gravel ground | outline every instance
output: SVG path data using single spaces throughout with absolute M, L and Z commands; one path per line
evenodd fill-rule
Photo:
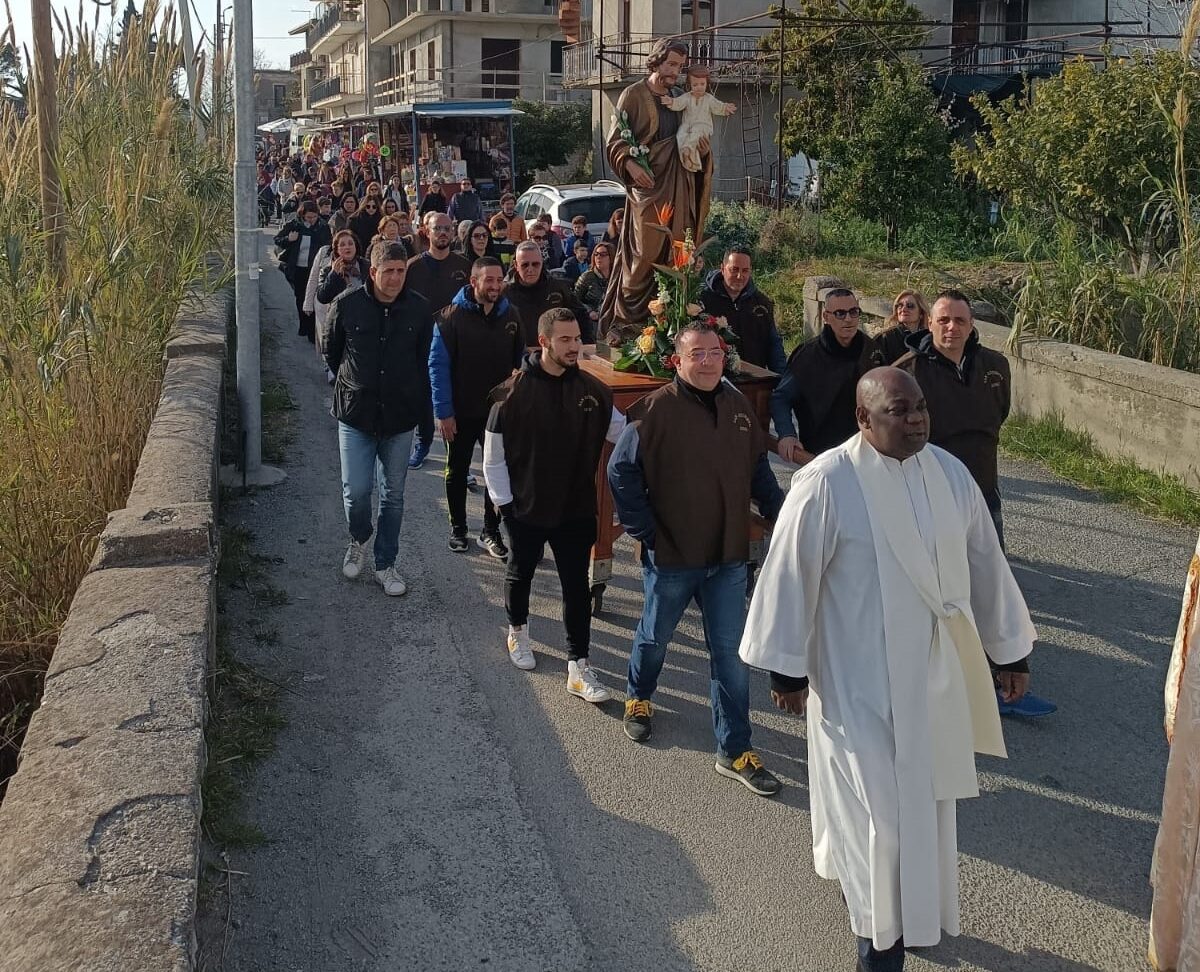
M 400 564 L 411 587 L 406 598 L 388 599 L 372 581 L 345 582 L 339 571 L 345 536 L 329 389 L 307 343 L 296 338 L 291 294 L 279 273 L 264 273 L 264 325 L 280 336 L 266 367 L 287 378 L 300 411 L 285 485 L 231 502 L 225 516 L 252 529 L 290 603 L 271 612 L 280 643 L 244 648 L 267 675 L 283 684 L 287 727 L 250 786 L 247 813 L 269 836 L 266 847 L 236 855 L 226 968 L 240 972 L 326 972 L 330 970 L 713 970 L 850 970 L 854 945 L 836 887 L 812 873 L 803 725 L 770 709 L 764 677 L 753 680 L 755 745 L 787 785 L 778 800 L 763 800 L 713 773 L 706 659 L 696 613 L 689 612 L 667 659 L 652 744 L 634 748 L 620 731 L 620 701 L 596 708 L 566 695 L 556 578 L 545 568 L 535 582 L 532 622 L 539 668 L 526 674 L 510 666 L 503 647 L 502 566 L 476 549 L 461 556 L 447 551 L 440 449 L 408 482 Z M 1149 867 L 1167 755 L 1161 732 L 1161 687 L 1193 539 L 1189 532 L 1109 506 L 1026 463 L 1003 464 L 1011 560 L 1042 636 L 1033 659 L 1035 689 L 1061 705 L 1058 714 L 1036 722 L 1006 721 L 1010 760 L 980 759 L 983 796 L 959 807 L 963 936 L 909 954 L 908 969 L 1133 971 L 1144 967 Z M 641 593 L 628 545 L 623 542 L 594 636 L 593 665 L 612 688 L 620 689 Z M 236 632 L 248 630 L 263 619 L 243 605 L 230 619 Z M 468 506 L 473 526 L 480 524 L 481 498 Z

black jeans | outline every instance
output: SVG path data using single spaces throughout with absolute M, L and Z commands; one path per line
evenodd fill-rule
M 597 521 L 595 517 L 573 520 L 552 528 L 537 527 L 510 517 L 505 520 L 510 542 L 510 551 L 505 581 L 505 605 L 510 625 L 521 626 L 527 624 L 531 583 L 547 542 L 553 552 L 562 590 L 564 621 L 569 660 L 585 659 L 589 654 L 591 607 L 588 569 L 591 549 L 597 537 Z
M 315 343 L 315 315 L 311 313 L 306 313 L 303 308 L 311 267 L 303 267 L 292 266 L 288 276 L 294 293 L 299 323 L 298 334 L 303 337 L 307 337 L 309 341 Z
M 453 532 L 465 532 L 467 528 L 466 510 L 467 479 L 476 444 L 482 446 L 487 418 L 469 419 L 458 419 L 456 433 L 452 442 L 448 443 L 445 470 L 445 484 L 450 523 Z M 499 533 L 499 515 L 485 489 L 484 496 L 484 533 Z
M 425 403 L 425 410 L 419 421 L 415 434 L 415 442 L 427 451 L 432 447 L 434 438 L 435 426 L 432 402 L 431 396 Z

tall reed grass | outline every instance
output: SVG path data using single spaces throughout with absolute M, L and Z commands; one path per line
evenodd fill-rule
M 62 24 L 57 76 L 60 129 L 58 167 L 65 204 L 67 268 L 62 280 L 49 272 L 42 232 L 35 118 L 23 121 L 9 105 L 0 111 L 0 291 L 0 789 L 13 768 L 13 759 L 68 605 L 92 555 L 107 512 L 123 507 L 158 396 L 165 339 L 189 285 L 206 277 L 205 255 L 224 245 L 231 231 L 231 179 L 219 145 L 198 145 L 180 91 L 181 56 L 173 9 L 148 0 L 142 18 L 133 21 L 116 43 L 79 19 Z

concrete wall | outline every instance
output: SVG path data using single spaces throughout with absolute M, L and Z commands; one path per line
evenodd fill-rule
M 1059 413 L 1067 427 L 1091 434 L 1098 448 L 1110 454 L 1124 456 L 1146 469 L 1174 474 L 1184 479 L 1191 488 L 1200 490 L 1200 376 L 1190 373 L 1051 340 L 1027 338 L 1010 348 L 1010 329 L 986 321 L 991 305 L 975 304 L 976 325 L 983 345 L 1006 354 L 1012 371 L 1012 411 L 1036 418 Z M 804 295 L 806 332 L 816 333 L 825 293 L 839 282 L 829 277 L 811 277 L 806 280 Z M 864 311 L 879 320 L 889 312 L 890 299 L 859 296 Z
M 191 298 L 180 311 L 168 349 L 162 391 L 126 508 L 110 514 L 93 561 L 74 598 L 47 673 L 42 703 L 32 720 L 0 814 L 0 972 L 184 972 L 194 966 L 202 771 L 204 764 L 205 681 L 214 655 L 218 433 L 228 293 Z

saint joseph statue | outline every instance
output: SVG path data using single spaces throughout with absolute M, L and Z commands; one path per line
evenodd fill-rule
M 672 240 L 682 240 L 689 229 L 698 245 L 702 239 L 709 206 L 713 167 L 708 139 L 700 141 L 700 172 L 690 172 L 683 166 L 675 140 L 681 116 L 662 104 L 663 96 L 676 94 L 675 86 L 688 60 L 687 43 L 677 39 L 662 39 L 655 44 L 647 60 L 647 77 L 625 89 L 618 100 L 616 121 L 606 145 L 608 163 L 627 189 L 625 215 L 612 275 L 602 307 L 600 323 L 608 328 L 609 343 L 618 344 L 640 331 L 649 316 L 647 306 L 656 294 L 654 264 L 669 264 Z M 646 145 L 650 173 L 630 152 Z M 622 113 L 628 120 L 629 137 L 623 136 Z

